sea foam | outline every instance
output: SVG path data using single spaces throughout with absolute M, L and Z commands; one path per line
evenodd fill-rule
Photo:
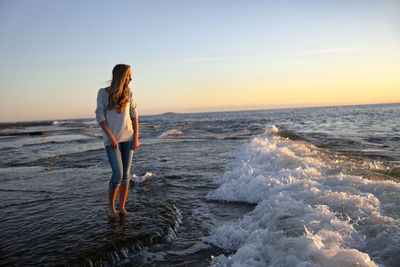
M 155 177 L 156 175 L 154 173 L 150 172 L 146 172 L 143 176 L 138 176 L 135 174 L 133 174 L 131 178 L 133 179 L 134 183 L 141 183 L 145 181 L 149 178 L 151 177 Z
M 378 266 L 393 266 L 400 261 L 400 212 L 398 208 L 400 201 L 400 184 L 393 181 L 368 180 L 359 176 L 345 175 L 336 161 L 330 161 L 323 151 L 305 141 L 294 141 L 278 136 L 278 129 L 274 126 L 268 126 L 263 134 L 253 139 L 236 153 L 234 161 L 229 164 L 223 176 L 216 179 L 216 183 L 220 184 L 218 189 L 209 193 L 207 199 L 212 200 L 256 203 L 255 209 L 237 221 L 226 223 L 213 230 L 204 240 L 226 250 L 231 256 L 221 255 L 212 259 L 213 266 Z
M 184 133 L 182 131 L 174 129 L 172 129 L 167 131 L 166 131 L 162 133 L 159 137 L 160 138 L 167 138 L 180 137 L 184 135 Z

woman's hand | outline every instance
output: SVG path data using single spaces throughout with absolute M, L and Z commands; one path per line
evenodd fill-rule
M 108 139 L 111 141 L 109 141 L 111 149 L 116 149 L 118 145 L 118 143 L 116 139 L 112 136 L 112 137 Z
M 112 149 L 116 149 L 118 145 L 118 143 L 117 141 L 110 130 L 106 121 L 106 120 L 100 122 L 100 125 L 105 134 L 108 136 L 109 140 L 110 148 Z
M 131 150 L 132 150 L 136 151 L 139 147 L 140 145 L 138 139 L 134 139 L 131 144 Z

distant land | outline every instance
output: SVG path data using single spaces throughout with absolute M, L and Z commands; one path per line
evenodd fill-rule
M 175 115 L 180 114 L 182 113 L 170 112 L 166 112 L 159 115 Z

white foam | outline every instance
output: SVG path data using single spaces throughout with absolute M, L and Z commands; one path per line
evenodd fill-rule
M 90 120 L 88 121 L 83 121 L 82 123 L 86 125 L 97 125 L 98 124 L 97 120 Z
M 72 121 L 74 120 L 68 121 L 58 121 L 56 120 L 52 122 L 52 125 L 66 125 L 77 124 L 77 121 Z
M 184 135 L 185 134 L 181 131 L 175 129 L 171 129 L 171 130 L 166 131 L 162 133 L 159 137 L 160 138 L 164 138 L 179 137 Z
M 207 198 L 213 200 L 246 202 L 257 204 L 254 210 L 238 221 L 227 223 L 213 230 L 204 240 L 233 253 L 229 258 L 223 255 L 213 258 L 212 264 L 216 266 L 373 266 L 377 264 L 391 265 L 400 259 L 398 255 L 400 251 L 400 210 L 398 209 L 400 201 L 400 185 L 392 181 L 375 181 L 331 171 L 340 169 L 337 162 L 329 161 L 319 149 L 305 142 L 297 142 L 277 136 L 278 129 L 274 126 L 268 126 L 264 134 L 253 139 L 249 144 L 245 144 L 236 154 L 236 159 L 228 166 L 224 175 L 215 181 L 220 185 L 218 189 L 209 193 Z
M 135 183 L 141 183 L 145 181 L 149 178 L 151 177 L 155 177 L 156 175 L 154 173 L 150 172 L 146 172 L 145 175 L 141 176 L 136 176 L 134 173 L 131 178 L 132 178 Z

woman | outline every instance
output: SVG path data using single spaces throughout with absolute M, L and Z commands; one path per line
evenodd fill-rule
M 103 131 L 103 139 L 106 151 L 112 170 L 112 175 L 109 183 L 108 206 L 108 215 L 112 218 L 118 217 L 114 204 L 119 187 L 119 213 L 127 217 L 128 213 L 125 209 L 125 204 L 129 186 L 131 162 L 134 150 L 136 151 L 139 146 L 138 138 L 139 132 L 137 108 L 132 91 L 128 86 L 131 80 L 131 70 L 129 65 L 119 64 L 114 67 L 112 74 L 112 80 L 110 86 L 99 90 L 97 98 L 96 119 Z

